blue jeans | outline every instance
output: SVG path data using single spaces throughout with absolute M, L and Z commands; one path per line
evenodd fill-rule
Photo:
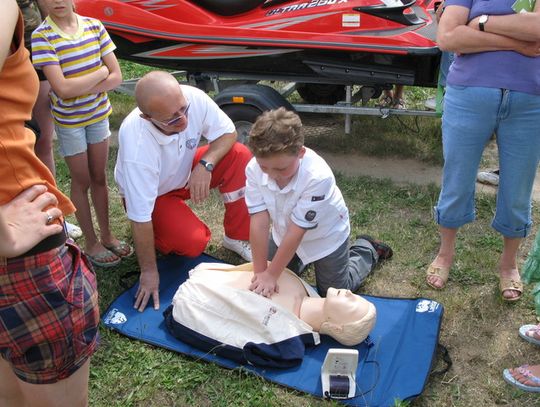
M 82 153 L 87 151 L 88 144 L 96 144 L 104 141 L 110 136 L 109 123 L 108 117 L 102 120 L 86 126 L 73 128 L 60 126 L 55 123 L 55 130 L 62 157 L 71 156 Z
M 456 55 L 452 52 L 443 51 L 441 55 L 440 65 L 439 70 L 439 76 L 438 80 L 440 86 L 445 87 L 450 66 L 454 59 L 455 56 Z
M 534 180 L 540 159 L 540 96 L 495 88 L 470 87 L 447 85 L 444 101 L 444 110 L 442 126 L 444 162 L 442 188 L 434 214 L 437 224 L 447 228 L 457 228 L 475 219 L 474 197 L 476 176 L 484 147 L 494 133 L 496 133 L 499 156 L 499 183 L 495 216 L 492 222 L 492 227 L 504 236 L 511 238 L 527 237 L 531 226 L 531 197 Z

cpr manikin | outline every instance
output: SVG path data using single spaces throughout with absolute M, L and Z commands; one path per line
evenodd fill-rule
M 301 363 L 305 346 L 316 345 L 320 342 L 319 334 L 327 334 L 345 346 L 356 346 L 365 339 L 375 324 L 376 312 L 374 305 L 362 297 L 342 289 L 329 289 L 326 298 L 320 298 L 313 288 L 287 269 L 283 272 L 278 281 L 279 291 L 269 299 L 254 293 L 248 289 L 253 276 L 251 263 L 236 267 L 219 263 L 202 263 L 190 272 L 190 278 L 178 288 L 171 305 L 164 313 L 167 326 L 173 335 L 194 346 L 235 360 L 241 363 L 250 363 L 261 366 L 288 367 Z

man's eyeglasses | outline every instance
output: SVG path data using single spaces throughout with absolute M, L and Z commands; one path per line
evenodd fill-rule
M 187 117 L 188 111 L 190 106 L 190 103 L 179 113 L 179 115 L 167 121 L 159 121 L 153 118 L 149 118 L 156 123 L 166 127 L 168 126 L 172 126 L 176 124 L 183 119 Z

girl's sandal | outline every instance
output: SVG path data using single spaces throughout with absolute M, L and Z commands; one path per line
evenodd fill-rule
M 436 290 L 440 290 L 444 288 L 448 279 L 449 274 L 451 267 L 440 267 L 430 264 L 426 272 L 426 283 L 431 287 Z M 428 278 L 431 276 L 436 276 L 442 281 L 442 285 L 439 287 L 432 284 Z
M 500 281 L 499 288 L 501 296 L 503 300 L 509 302 L 513 302 L 517 301 L 521 298 L 523 291 L 523 284 L 521 281 L 517 281 L 511 278 L 506 278 L 500 277 Z M 515 291 L 519 294 L 517 296 L 509 298 L 503 295 L 504 292 L 510 290 Z

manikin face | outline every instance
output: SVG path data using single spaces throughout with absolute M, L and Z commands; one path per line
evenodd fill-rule
M 295 155 L 284 153 L 275 154 L 268 157 L 257 157 L 256 160 L 262 171 L 268 175 L 272 179 L 281 187 L 285 186 L 290 182 L 297 172 L 300 164 L 300 160 L 303 156 L 305 152 L 305 148 L 303 146 L 299 153 Z
M 329 288 L 327 294 L 323 308 L 323 316 L 325 321 L 340 325 L 354 322 L 359 320 L 365 316 L 368 310 L 368 302 L 360 296 L 353 293 L 349 290 L 341 289 Z

